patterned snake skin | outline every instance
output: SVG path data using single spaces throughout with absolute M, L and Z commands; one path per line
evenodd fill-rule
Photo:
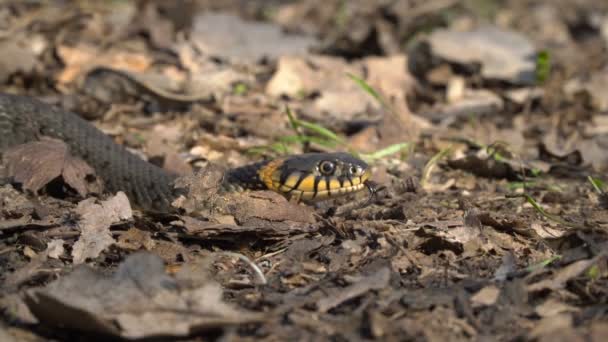
M 124 191 L 134 204 L 148 211 L 166 212 L 172 210 L 171 203 L 174 195 L 173 181 L 176 177 L 164 170 L 141 159 L 116 143 L 109 137 L 92 125 L 75 114 L 58 109 L 32 98 L 0 93 L 0 153 L 9 147 L 37 140 L 43 135 L 62 140 L 70 147 L 71 153 L 82 158 L 94 168 L 110 192 Z M 311 153 L 282 157 L 269 161 L 263 161 L 227 170 L 222 185 L 223 190 L 232 191 L 255 190 L 272 190 L 296 201 L 310 202 L 332 198 L 367 189 L 374 192 L 368 180 L 371 174 L 368 165 L 363 161 L 347 153 L 337 152 L 335 153 Z
M 94 168 L 99 176 L 104 180 L 107 190 L 114 192 L 122 190 L 138 205 L 144 209 L 154 211 L 168 211 L 172 200 L 172 181 L 176 177 L 131 153 L 86 121 L 75 114 L 56 108 L 30 97 L 5 94 L 0 93 L 0 153 L 9 147 L 39 139 L 40 136 L 47 136 L 63 140 L 70 148 L 72 153 L 82 158 Z

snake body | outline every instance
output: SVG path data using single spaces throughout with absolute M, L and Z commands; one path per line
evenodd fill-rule
M 111 192 L 124 191 L 131 200 L 142 209 L 156 211 L 169 211 L 174 197 L 174 193 L 172 184 L 176 176 L 155 165 L 145 161 L 118 144 L 91 124 L 75 114 L 52 106 L 30 97 L 0 93 L 0 153 L 13 146 L 36 140 L 46 136 L 62 140 L 69 146 L 71 153 L 82 158 L 95 169 L 97 175 L 103 179 L 106 189 Z M 369 167 L 362 161 L 346 153 L 309 153 L 260 162 L 228 170 L 225 175 L 223 187 L 229 190 L 272 190 L 298 201 L 311 201 L 320 200 L 361 190 L 370 175 Z

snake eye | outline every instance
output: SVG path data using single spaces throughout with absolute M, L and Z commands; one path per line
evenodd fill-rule
M 356 175 L 357 174 L 359 170 L 357 166 L 353 165 L 351 167 L 350 165 L 350 170 L 349 170 L 352 175 Z
M 335 169 L 335 165 L 333 162 L 329 161 L 324 161 L 319 164 L 319 170 L 322 174 L 326 175 L 330 175 L 334 173 Z

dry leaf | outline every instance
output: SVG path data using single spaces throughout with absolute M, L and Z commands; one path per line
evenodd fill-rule
M 330 296 L 323 298 L 317 302 L 317 306 L 318 312 L 324 313 L 334 308 L 347 301 L 358 297 L 371 290 L 379 290 L 384 288 L 387 286 L 390 279 L 391 272 L 388 267 L 383 267 L 376 272 L 359 280 L 359 281 L 338 292 Z
M 65 242 L 64 240 L 60 239 L 54 239 L 49 242 L 48 243 L 47 251 L 46 251 L 49 258 L 59 259 L 59 257 L 63 255 L 65 250 L 63 246 Z
M 74 264 L 79 264 L 84 262 L 89 258 L 95 258 L 108 247 L 116 242 L 111 236 L 110 229 L 110 225 L 132 218 L 132 210 L 128 199 L 123 192 L 118 192 L 115 196 L 98 204 L 95 199 L 91 198 L 80 202 L 76 210 L 81 216 L 79 224 L 81 231 L 81 235 L 74 245 L 72 252 L 73 260 Z
M 66 144 L 60 139 L 45 139 L 12 147 L 3 156 L 4 162 L 7 166 L 8 175 L 16 182 L 22 184 L 24 189 L 34 192 L 37 192 L 53 180 L 61 176 L 63 181 L 83 197 L 90 193 L 99 193 L 101 189 L 101 182 L 96 178 L 94 169 L 81 159 L 72 157 Z
M 26 303 L 28 307 L 41 324 L 52 326 L 60 326 L 87 332 L 131 339 L 151 338 L 184 337 L 201 331 L 262 320 L 262 316 L 236 309 L 223 301 L 221 288 L 218 284 L 208 281 L 201 284 L 182 284 L 177 280 L 165 274 L 163 262 L 158 256 L 143 252 L 131 255 L 120 265 L 112 277 L 108 277 L 85 266 L 78 267 L 72 273 L 53 282 L 44 288 L 31 290 L 26 293 Z
M 491 306 L 495 304 L 500 294 L 500 289 L 493 285 L 484 287 L 480 290 L 474 295 L 470 299 L 473 307 Z

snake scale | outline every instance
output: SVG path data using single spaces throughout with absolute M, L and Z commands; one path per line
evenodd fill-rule
M 39 139 L 46 136 L 62 140 L 69 146 L 71 153 L 83 159 L 94 168 L 97 174 L 104 182 L 107 192 L 124 191 L 135 204 L 145 210 L 158 211 L 169 211 L 174 198 L 173 183 L 176 177 L 163 169 L 142 159 L 124 148 L 84 119 L 73 113 L 55 107 L 31 97 L 0 93 L 0 154 L 8 148 Z M 308 153 L 264 161 L 228 170 L 224 177 L 223 189 L 232 190 L 273 190 L 297 201 L 312 201 L 321 200 L 365 189 L 371 171 L 366 163 L 347 153 Z

